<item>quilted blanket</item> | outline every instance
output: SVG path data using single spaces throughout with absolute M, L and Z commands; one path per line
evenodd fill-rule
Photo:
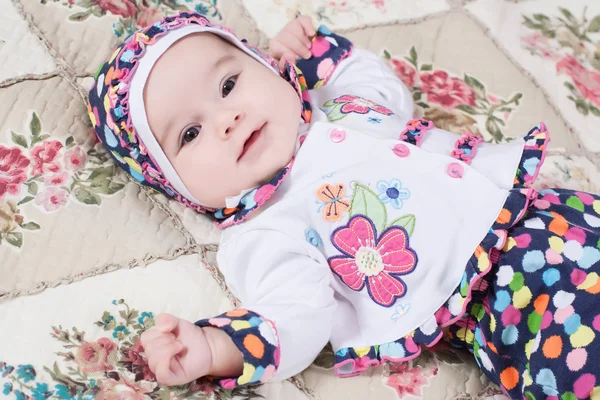
M 491 142 L 504 142 L 525 134 L 530 127 L 544 120 L 553 139 L 537 186 L 558 186 L 600 193 L 600 3 L 596 0 L 473 0 L 7 0 L 0 0 L 0 396 L 15 399 L 312 399 L 504 399 L 503 395 L 478 369 L 469 353 L 425 352 L 409 363 L 384 365 L 353 378 L 341 379 L 334 376 L 332 350 L 326 347 L 310 367 L 287 381 L 226 391 L 202 381 L 179 387 L 161 387 L 148 367 L 139 339 L 158 313 L 168 312 L 193 320 L 220 313 L 238 304 L 214 263 L 220 234 L 209 220 L 127 179 L 96 141 L 86 111 L 86 94 L 96 69 L 109 54 L 111 48 L 133 30 L 182 9 L 192 9 L 234 29 L 241 36 L 264 48 L 281 27 L 298 13 L 310 16 L 385 59 L 412 91 L 418 114 L 455 133 L 472 132 Z

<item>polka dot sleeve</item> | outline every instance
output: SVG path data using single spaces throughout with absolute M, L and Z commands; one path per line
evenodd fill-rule
M 274 324 L 270 321 L 247 309 L 239 308 L 209 319 L 200 320 L 195 324 L 200 327 L 216 327 L 226 332 L 243 355 L 243 371 L 241 377 L 213 378 L 214 382 L 223 388 L 230 389 L 234 387 L 267 382 L 274 375 L 278 368 L 280 359 L 279 340 Z

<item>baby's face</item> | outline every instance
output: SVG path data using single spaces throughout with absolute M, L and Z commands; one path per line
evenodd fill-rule
M 241 190 L 257 186 L 266 181 L 289 162 L 293 156 L 301 111 L 301 103 L 295 90 L 289 83 L 249 55 L 210 32 L 188 35 L 173 45 L 157 60 L 148 78 L 144 92 L 145 107 L 150 128 L 181 179 L 193 196 L 207 207 L 224 208 L 226 197 L 238 195 Z

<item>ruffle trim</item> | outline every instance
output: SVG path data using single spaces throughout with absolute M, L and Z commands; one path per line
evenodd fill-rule
M 532 183 L 536 180 L 545 159 L 548 146 L 551 140 L 549 133 L 544 123 L 540 122 L 536 127 L 532 128 L 524 138 L 525 144 L 524 151 L 515 176 L 514 187 L 530 187 Z
M 475 157 L 478 143 L 484 142 L 482 136 L 476 136 L 470 132 L 467 132 L 461 136 L 461 138 L 456 141 L 455 145 L 455 149 L 452 151 L 451 156 L 466 163 L 467 164 L 471 164 L 472 159 Z
M 421 118 L 417 118 L 407 122 L 406 127 L 399 136 L 399 140 L 401 140 L 416 146 L 420 146 L 420 143 L 423 137 L 424 132 L 432 129 L 435 127 L 432 121 L 426 120 Z
M 405 336 L 393 342 L 372 346 L 342 348 L 335 353 L 335 361 L 334 370 L 339 377 L 348 377 L 357 375 L 366 370 L 372 367 L 376 367 L 385 362 L 398 362 L 407 361 L 416 358 L 421 352 L 421 345 L 428 347 L 432 347 L 443 337 L 443 333 L 437 323 L 433 315 L 429 320 L 419 327 Z

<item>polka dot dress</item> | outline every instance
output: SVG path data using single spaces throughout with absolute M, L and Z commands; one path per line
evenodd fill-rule
M 500 250 L 490 242 L 489 251 L 491 261 L 489 271 L 459 288 L 454 296 L 466 297 L 464 314 L 449 326 L 448 339 L 455 346 L 469 349 L 486 375 L 513 399 L 600 399 L 600 196 L 560 189 L 549 189 L 538 192 L 528 189 L 526 213 L 513 220 Z M 523 190 L 511 194 L 505 208 L 510 213 L 512 204 L 517 211 L 525 196 L 518 196 Z

